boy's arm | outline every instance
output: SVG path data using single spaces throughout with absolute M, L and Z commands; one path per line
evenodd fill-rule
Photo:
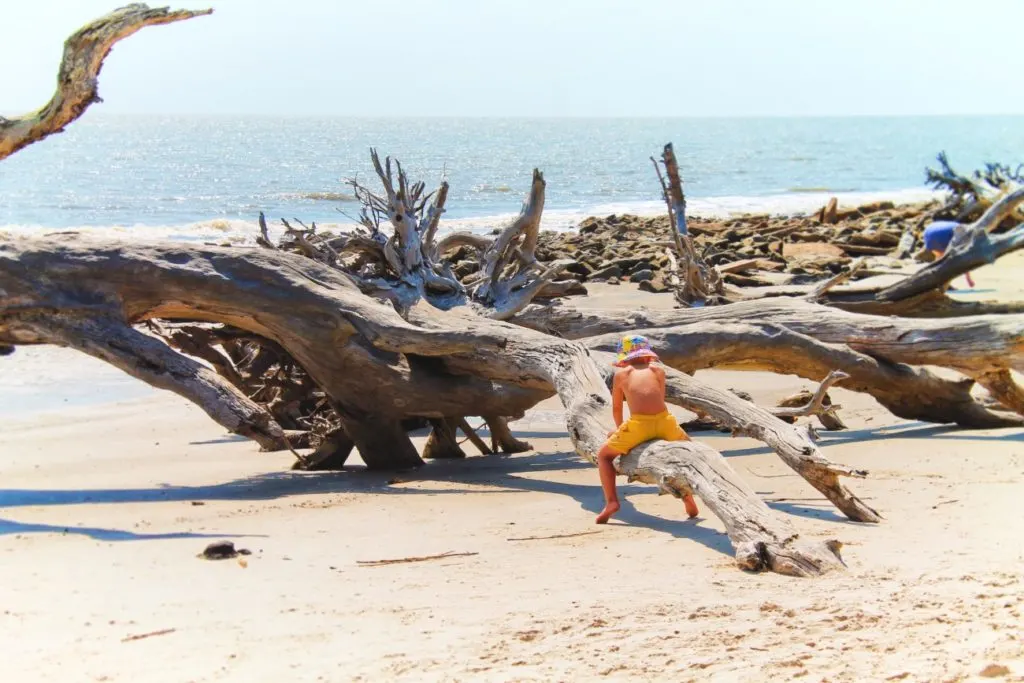
M 623 407 L 624 393 L 622 380 L 624 375 L 621 371 L 617 371 L 614 376 L 612 390 L 612 409 L 613 417 L 616 427 L 622 426 L 623 418 Z

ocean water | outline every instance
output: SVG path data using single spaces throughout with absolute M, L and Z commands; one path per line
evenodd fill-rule
M 627 212 L 650 214 L 664 211 L 650 158 L 668 141 L 675 143 L 692 214 L 724 214 L 753 211 L 786 212 L 815 210 L 834 194 L 844 203 L 881 198 L 916 200 L 933 195 L 924 184 L 924 170 L 943 149 L 957 168 L 968 171 L 990 160 L 1015 163 L 1024 160 L 1024 117 L 557 119 L 407 119 L 103 116 L 96 108 L 62 134 L 36 144 L 0 163 L 0 229 L 26 231 L 88 227 L 141 237 L 251 241 L 261 209 L 273 222 L 282 217 L 333 226 L 352 224 L 358 209 L 344 180 L 353 177 L 376 184 L 368 152 L 371 146 L 400 159 L 412 178 L 435 186 L 444 173 L 451 185 L 444 225 L 449 229 L 491 230 L 518 212 L 529 186 L 532 168 L 541 168 L 548 183 L 544 228 L 569 229 L 585 216 Z

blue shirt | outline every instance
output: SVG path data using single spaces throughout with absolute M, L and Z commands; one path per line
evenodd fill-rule
M 951 241 L 955 230 L 960 224 L 953 221 L 936 221 L 927 226 L 924 232 L 924 249 L 945 252 Z

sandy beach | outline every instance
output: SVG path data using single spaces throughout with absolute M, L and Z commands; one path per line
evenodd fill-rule
M 791 516 L 801 535 L 840 538 L 848 570 L 813 580 L 740 572 L 720 521 L 704 515 L 688 522 L 680 502 L 641 485 L 624 485 L 624 512 L 606 528 L 592 524 L 602 500 L 595 470 L 572 453 L 557 400 L 543 403 L 513 426 L 536 452 L 430 463 L 416 473 L 368 473 L 354 455 L 346 472 L 292 473 L 290 453 L 259 453 L 255 445 L 225 433 L 198 409 L 174 395 L 152 390 L 93 360 L 59 348 L 25 348 L 0 361 L 3 424 L 0 430 L 0 619 L 5 681 L 380 681 L 741 680 L 904 681 L 1024 680 L 1024 547 L 1019 504 L 1024 488 L 1024 431 L 966 431 L 894 418 L 866 395 L 833 390 L 850 430 L 822 434 L 827 457 L 871 472 L 856 490 L 886 517 L 882 525 L 851 524 L 760 442 L 716 433 L 694 435 L 719 450 L 777 513 Z M 812 383 L 797 378 L 753 373 L 701 372 L 714 386 L 744 389 L 765 405 Z M 975 273 L 979 298 L 1024 299 L 1017 273 L 1024 261 L 1016 254 Z M 671 305 L 670 296 L 644 295 L 623 287 L 598 287 L 587 305 Z M 252 554 L 221 562 L 197 559 L 207 543 L 229 539 Z M 361 562 L 454 553 L 431 561 L 373 565 Z

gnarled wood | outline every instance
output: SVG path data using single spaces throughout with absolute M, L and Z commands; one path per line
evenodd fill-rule
M 335 401 L 344 429 L 369 467 L 416 467 L 421 461 L 401 424 L 401 418 L 428 409 L 438 417 L 473 414 L 516 415 L 554 390 L 566 408 L 569 434 L 579 454 L 593 461 L 611 426 L 610 396 L 599 368 L 586 348 L 517 326 L 424 307 L 410 308 L 408 321 L 390 307 L 364 296 L 348 277 L 328 265 L 281 251 L 153 244 L 137 245 L 100 241 L 70 245 L 60 238 L 0 237 L 0 343 L 39 343 L 44 339 L 24 337 L 17 324 L 26 309 L 39 310 L 47 317 L 74 312 L 83 316 L 112 316 L 126 325 L 150 319 L 203 320 L 231 325 L 279 343 Z M 761 566 L 810 575 L 841 566 L 827 542 L 796 545 L 779 542 L 792 536 L 788 525 L 773 512 L 750 521 L 740 517 L 727 519 L 743 567 L 750 564 L 751 542 L 760 549 Z M 682 496 L 687 485 L 723 501 L 718 509 L 727 515 L 757 507 L 757 501 L 733 500 L 749 494 L 726 466 L 715 466 L 719 478 L 691 473 L 686 449 L 665 443 L 647 447 L 645 466 L 638 470 L 628 457 L 618 465 L 621 473 L 657 483 L 663 489 Z M 658 460 L 661 450 L 674 449 L 678 457 Z M 483 396 L 469 387 L 487 385 L 493 389 Z M 534 402 L 514 409 L 517 399 L 530 396 Z M 502 406 L 493 410 L 480 410 L 486 403 Z
M 16 344 L 51 344 L 72 348 L 104 361 L 153 386 L 174 392 L 198 405 L 215 421 L 231 432 L 255 440 L 265 450 L 281 450 L 289 447 L 284 431 L 265 410 L 250 400 L 220 375 L 190 358 L 179 354 L 157 339 L 144 334 L 126 324 L 111 312 L 49 311 L 32 307 L 12 309 L 0 303 L 0 332 L 6 340 Z
M 98 77 L 105 59 L 116 43 L 145 27 L 172 23 L 212 13 L 212 9 L 172 11 L 168 8 L 150 8 L 144 4 L 132 4 L 114 11 L 84 26 L 66 40 L 57 80 L 57 90 L 49 102 L 38 111 L 12 119 L 0 118 L 0 160 L 35 142 L 62 131 L 69 124 L 81 116 L 91 104 L 101 101 L 98 92 Z
M 975 170 L 971 178 L 961 175 L 952 168 L 944 151 L 937 156 L 939 169 L 926 168 L 926 182 L 937 189 L 945 190 L 950 193 L 943 211 L 952 214 L 957 221 L 964 221 L 981 214 L 1006 193 L 1024 184 L 1024 164 L 1019 164 L 1015 167 L 997 163 L 987 163 L 984 170 Z M 1024 207 L 1018 207 L 1012 215 L 1017 222 L 1024 222 Z
M 321 441 L 312 454 L 297 460 L 291 469 L 309 471 L 338 470 L 343 468 L 355 446 L 354 442 L 348 435 L 343 428 L 339 427 L 324 435 Z
M 837 412 L 842 406 L 833 405 L 828 398 L 828 389 L 836 383 L 849 378 L 847 373 L 834 369 L 820 384 L 813 393 L 803 392 L 783 400 L 771 411 L 773 415 L 787 421 L 800 417 L 809 416 L 817 416 L 826 428 L 832 430 L 845 429 L 845 426 L 838 417 Z
M 769 570 L 786 575 L 801 576 L 819 575 L 843 566 L 839 551 L 842 544 L 833 540 L 822 543 L 803 540 L 788 521 L 778 517 L 712 448 L 694 441 L 639 446 L 620 460 L 620 468 L 633 471 L 628 478 L 632 481 L 641 481 L 674 491 L 693 492 L 726 524 L 727 533 L 734 546 L 737 566 L 750 571 Z
M 852 376 L 843 387 L 871 394 L 896 415 L 906 418 L 987 428 L 1020 424 L 1020 417 L 990 411 L 970 397 L 971 381 L 946 380 L 918 366 L 939 366 L 957 370 L 972 378 L 996 370 L 1024 368 L 1024 316 L 980 316 L 949 319 L 906 319 L 856 314 L 792 299 L 772 299 L 693 309 L 668 311 L 579 309 L 566 302 L 527 308 L 514 322 L 571 339 L 586 339 L 588 347 L 611 350 L 622 331 L 644 330 L 661 344 L 676 344 L 675 349 L 665 348 L 669 364 L 688 372 L 711 367 L 781 372 L 818 380 L 836 368 Z M 670 336 L 665 328 L 676 327 Z
M 515 438 L 505 418 L 494 416 L 485 416 L 485 420 L 490 432 L 491 438 L 491 449 L 496 452 L 510 454 L 532 451 L 532 445 L 528 443 Z

